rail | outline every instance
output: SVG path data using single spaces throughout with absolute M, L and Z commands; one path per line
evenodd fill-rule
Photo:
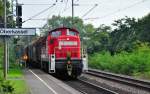
M 103 87 L 97 85 L 90 82 L 79 79 L 77 80 L 81 83 L 87 84 L 86 85 L 95 89 L 99 91 L 100 92 L 102 92 L 99 94 L 103 93 L 101 94 L 118 94 L 118 93 Z
M 88 74 L 98 77 L 104 78 L 110 80 L 111 80 L 122 83 L 128 85 L 136 87 L 141 88 L 145 90 L 150 91 L 150 81 L 138 79 L 128 76 L 115 74 L 113 73 L 106 72 L 94 69 L 89 69 L 88 72 L 85 73 Z
M 83 94 L 118 94 L 118 93 L 108 89 L 95 84 L 90 82 L 90 81 L 80 78 L 76 79 L 78 80 L 64 81 L 64 82 L 70 86 L 74 88 Z

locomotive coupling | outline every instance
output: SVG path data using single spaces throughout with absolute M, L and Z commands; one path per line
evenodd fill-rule
M 68 65 L 72 63 L 70 62 L 69 60 L 67 63 Z
M 72 73 L 72 67 L 73 67 L 70 61 L 68 61 L 67 64 L 67 71 L 68 75 L 71 75 Z

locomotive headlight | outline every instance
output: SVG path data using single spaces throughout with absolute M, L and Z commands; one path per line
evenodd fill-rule
M 66 39 L 69 40 L 69 38 Z

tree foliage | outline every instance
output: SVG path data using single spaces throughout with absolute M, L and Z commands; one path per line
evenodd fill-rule
M 144 73 L 150 72 L 150 60 L 149 62 L 150 56 L 150 48 L 148 43 L 141 43 L 138 48 L 131 53 L 123 51 L 123 52 L 116 54 L 113 56 L 108 52 L 106 52 L 102 54 L 103 53 L 94 53 L 93 55 L 89 57 L 89 63 L 90 67 L 97 68 L 103 70 L 112 72 L 121 74 L 132 75 L 137 75 L 135 74 L 140 73 L 139 75 L 143 74 Z M 147 76 L 150 80 L 150 75 L 148 75 Z
M 135 19 L 133 18 L 126 17 L 115 21 L 113 24 L 113 26 L 117 27 L 111 32 L 111 37 L 112 39 L 110 51 L 113 52 L 120 52 L 125 50 L 127 51 L 131 51 L 134 47 L 134 45 L 133 44 L 136 39 L 136 34 L 135 36 L 136 29 L 135 31 L 136 27 L 136 23 L 137 23 Z
M 77 17 L 74 18 L 74 21 L 72 25 L 72 17 L 66 17 L 56 16 L 52 16 L 52 18 L 48 20 L 47 24 L 43 26 L 45 27 L 43 28 L 47 28 L 44 30 L 43 29 L 44 35 L 47 35 L 48 31 L 54 29 L 58 27 L 64 27 L 62 26 L 67 27 L 73 28 L 72 27 L 77 29 L 80 33 L 81 37 L 83 35 L 84 31 L 83 29 L 84 25 L 82 19 L 81 19 Z
M 150 42 L 150 14 L 140 19 L 131 18 L 126 16 L 126 17 L 117 20 L 112 24 L 114 29 L 112 30 L 110 26 L 107 26 L 103 24 L 96 28 L 91 24 L 84 24 L 81 18 L 75 17 L 73 22 L 75 23 L 72 26 L 72 17 L 66 17 L 56 16 L 52 16 L 52 18 L 48 20 L 48 23 L 43 27 L 47 29 L 45 31 L 44 29 L 45 36 L 49 30 L 52 29 L 63 26 L 68 27 L 72 27 L 77 29 L 80 33 L 81 38 L 82 42 L 87 48 L 88 53 L 94 53 L 98 51 L 109 51 L 113 56 L 115 53 L 119 53 L 123 51 L 132 52 L 137 46 L 139 42 Z
M 72 17 L 66 17 L 56 16 L 52 16 L 52 18 L 48 20 L 48 23 L 43 27 L 47 29 L 43 31 L 46 36 L 47 34 L 50 29 L 54 29 L 55 28 L 65 26 L 65 27 L 69 27 L 73 28 L 72 27 L 76 29 L 80 32 L 80 36 L 83 44 L 84 45 L 87 47 L 89 53 L 93 53 L 97 51 L 107 50 L 107 48 L 109 45 L 110 39 L 110 35 L 109 37 L 111 30 L 111 28 L 109 26 L 101 25 L 97 28 L 93 28 L 95 27 L 91 24 L 84 24 L 82 20 L 83 19 L 81 19 L 77 17 L 75 17 L 73 21 L 73 26 L 72 23 Z
M 3 9 L 4 11 L 3 6 L 2 0 L 0 0 L 0 27 L 2 27 L 2 24 L 1 24 L 3 21 L 2 17 L 3 19 L 3 12 L 4 14 Z
M 149 28 L 150 24 L 150 14 L 146 16 L 141 19 L 136 20 L 135 18 L 131 18 L 127 17 L 120 19 L 116 21 L 115 21 L 113 25 L 116 27 L 111 33 L 112 42 L 111 43 L 111 47 L 110 51 L 112 52 L 116 52 L 127 51 L 129 52 L 133 50 L 136 46 L 139 41 L 144 42 L 150 42 L 150 26 Z
M 3 4 L 4 0 L 0 0 L 0 27 L 4 27 L 4 2 Z M 15 21 L 14 21 L 12 16 L 7 16 L 7 27 L 11 28 L 9 27 L 14 27 L 15 25 Z M 7 15 L 9 15 L 11 14 L 10 8 L 10 5 L 9 1 L 7 1 L 6 5 L 6 9 L 7 13 L 6 11 Z
M 146 15 L 148 16 L 143 17 L 143 18 L 138 20 L 137 27 L 137 33 L 136 34 L 138 39 L 143 42 L 150 42 L 150 14 Z

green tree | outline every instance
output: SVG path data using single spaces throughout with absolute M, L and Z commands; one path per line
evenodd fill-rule
M 111 32 L 112 43 L 111 41 L 111 43 L 110 52 L 114 53 L 115 52 L 120 52 L 125 50 L 126 51 L 132 51 L 132 50 L 134 47 L 134 43 L 136 40 L 136 34 L 135 36 L 136 32 L 137 22 L 135 19 L 136 18 L 132 18 L 126 17 L 115 21 L 113 24 L 113 26 L 117 27 Z
M 0 0 L 0 27 L 4 27 L 4 2 L 3 4 L 4 0 Z M 14 21 L 12 16 L 7 16 L 7 27 L 14 27 L 15 25 L 15 21 Z M 11 14 L 10 8 L 10 4 L 9 1 L 7 1 L 6 6 L 7 6 L 7 10 L 5 11 L 7 11 L 7 15 Z
M 110 37 L 111 27 L 103 25 L 101 25 L 97 28 L 93 28 L 95 27 L 91 24 L 84 24 L 82 20 L 83 19 L 81 19 L 77 17 L 74 18 L 74 23 L 72 27 L 72 23 L 72 17 L 66 17 L 56 16 L 52 16 L 52 18 L 47 21 L 49 22 L 45 25 L 44 26 L 45 30 L 43 30 L 44 34 L 47 35 L 49 30 L 59 27 L 65 26 L 66 27 L 74 28 L 78 30 L 80 34 L 81 39 L 83 46 L 85 46 L 88 50 L 89 53 L 93 53 L 98 51 L 107 50 L 109 45 L 110 45 Z
M 138 20 L 137 26 L 137 30 L 136 34 L 138 39 L 139 40 L 143 42 L 150 42 L 150 14 L 146 15 L 148 16 L 143 17 L 143 18 Z
M 56 16 L 52 16 L 52 18 L 50 19 L 48 19 L 48 23 L 43 26 L 45 27 L 42 27 L 47 29 L 42 30 L 44 33 L 45 36 L 47 34 L 49 30 L 55 29 L 55 28 L 64 26 L 65 27 L 70 27 L 71 28 L 72 27 L 78 30 L 79 31 L 81 36 L 85 35 L 84 34 L 84 28 L 83 30 L 84 26 L 82 19 L 81 19 L 77 17 L 74 18 L 74 23 L 72 26 L 72 17 L 66 17 Z
M 88 45 L 88 51 L 91 51 L 88 53 L 93 53 L 99 51 L 107 50 L 110 44 L 110 34 L 111 28 L 109 26 L 101 25 L 99 27 L 94 30 L 96 31 L 94 31 L 89 35 L 91 36 L 89 36 L 91 41 L 89 41 L 87 47 Z
M 3 10 L 3 5 L 2 0 L 0 0 L 0 27 L 2 27 L 3 20 L 2 17 L 3 19 L 3 15 L 4 11 L 3 13 L 4 8 Z

